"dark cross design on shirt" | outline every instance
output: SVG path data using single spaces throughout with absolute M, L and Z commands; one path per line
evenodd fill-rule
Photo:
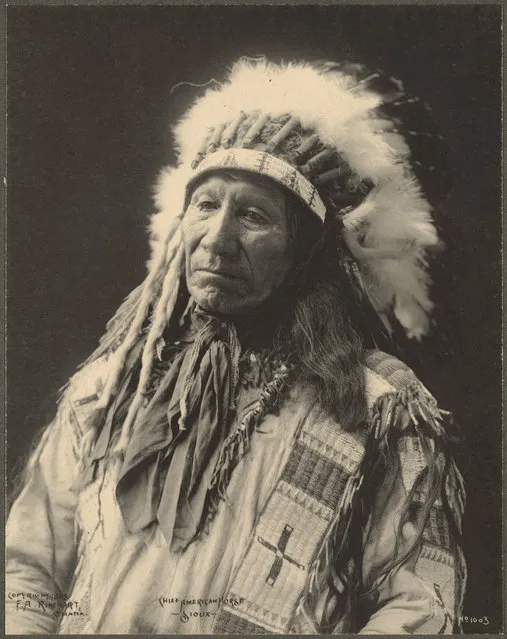
M 259 536 L 257 538 L 260 543 L 276 554 L 275 559 L 265 582 L 272 586 L 276 580 L 281 570 L 284 560 L 294 565 L 301 570 L 305 569 L 303 565 L 300 564 L 294 559 L 285 554 L 285 551 L 290 537 L 294 528 L 286 524 L 280 536 L 277 546 L 273 545 Z

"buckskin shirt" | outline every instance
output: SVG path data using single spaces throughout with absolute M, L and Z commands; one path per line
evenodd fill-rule
M 372 519 L 362 534 L 365 547 L 361 569 L 366 590 L 359 594 L 370 618 L 358 631 L 368 634 L 425 633 L 452 632 L 452 620 L 459 604 L 462 563 L 440 502 L 434 503 L 416 557 L 392 572 L 383 583 L 375 584 L 375 572 L 393 555 L 398 509 L 426 467 L 422 450 L 407 392 L 425 391 L 410 370 L 399 361 L 379 351 L 370 351 L 366 364 L 367 394 L 371 420 L 367 428 L 350 435 L 323 414 L 306 389 L 296 386 L 278 415 L 266 415 L 261 429 L 252 436 L 250 452 L 235 467 L 225 500 L 205 534 L 182 552 L 171 552 L 156 519 L 134 534 L 126 529 L 115 495 L 119 469 L 110 458 L 102 458 L 94 480 L 81 490 L 81 452 L 105 363 L 98 359 L 75 376 L 61 404 L 57 418 L 45 434 L 31 462 L 28 480 L 11 513 L 7 530 L 7 632 L 19 634 L 138 633 L 305 633 L 314 631 L 300 605 L 326 537 L 341 528 L 339 519 L 349 517 L 344 505 L 361 481 L 365 450 L 376 435 L 374 431 L 398 405 L 398 417 L 392 423 L 401 471 L 394 491 L 386 496 L 379 491 Z M 241 397 L 236 427 L 257 389 L 244 388 Z M 327 594 L 324 586 L 313 605 L 317 619 Z

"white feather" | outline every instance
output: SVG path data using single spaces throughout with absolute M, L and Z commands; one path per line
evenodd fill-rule
M 410 336 L 418 339 L 428 331 L 429 325 L 428 316 L 433 306 L 428 296 L 429 278 L 425 265 L 425 253 L 427 249 L 438 244 L 438 236 L 432 221 L 430 206 L 422 196 L 414 179 L 410 177 L 401 178 L 376 187 L 359 206 L 344 217 L 344 236 L 351 251 L 359 262 L 362 277 L 372 303 L 379 314 L 391 310 Z

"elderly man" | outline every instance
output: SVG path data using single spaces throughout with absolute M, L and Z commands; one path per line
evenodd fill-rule
M 14 634 L 181 633 L 251 634 L 326 633 L 451 633 L 457 627 L 466 576 L 459 541 L 464 499 L 460 476 L 451 458 L 444 423 L 446 415 L 411 371 L 397 359 L 372 347 L 380 329 L 419 338 L 429 330 L 427 254 L 439 241 L 430 213 L 443 194 L 442 141 L 421 102 L 404 94 L 400 82 L 357 65 L 332 63 L 275 65 L 264 61 L 240 60 L 226 83 L 206 92 L 175 129 L 180 164 L 161 173 L 157 191 L 158 212 L 152 220 L 152 253 L 147 278 L 119 308 L 98 348 L 67 385 L 54 423 L 46 430 L 27 467 L 24 486 L 11 511 L 7 531 L 7 631 Z

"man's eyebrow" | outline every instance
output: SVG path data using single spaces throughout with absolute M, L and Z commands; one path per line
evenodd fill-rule
M 208 193 L 216 193 L 218 190 L 218 185 L 212 183 L 206 182 L 202 184 L 196 187 L 196 188 L 193 192 L 191 198 L 193 198 L 197 195 Z

